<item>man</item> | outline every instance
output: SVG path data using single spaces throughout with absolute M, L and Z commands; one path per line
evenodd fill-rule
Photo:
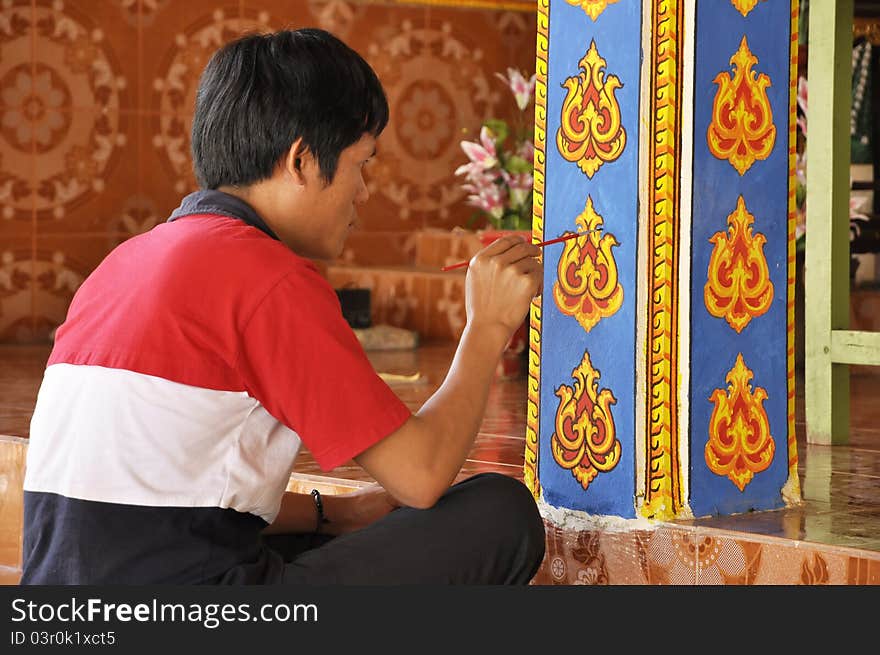
M 445 381 L 414 415 L 376 374 L 341 313 L 338 297 L 310 260 L 338 258 L 356 218 L 356 205 L 368 199 L 362 172 L 388 119 L 388 103 L 376 74 L 358 54 L 324 30 L 306 29 L 243 37 L 219 49 L 202 73 L 191 132 L 194 169 L 202 190 L 186 197 L 167 222 L 118 246 L 81 285 L 57 334 L 32 419 L 25 488 L 24 584 L 108 584 L 429 583 L 526 584 L 534 574 L 544 554 L 544 528 L 532 496 L 518 480 L 498 475 L 479 475 L 453 485 L 481 423 L 496 362 L 542 283 L 538 248 L 513 236 L 500 239 L 473 257 L 466 280 L 467 324 Z M 378 484 L 354 493 L 324 497 L 284 491 L 301 441 L 325 471 L 353 458 Z

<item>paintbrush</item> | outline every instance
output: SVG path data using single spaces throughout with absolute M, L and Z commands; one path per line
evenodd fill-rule
M 602 226 L 582 232 L 570 234 L 534 244 L 540 248 L 541 247 L 579 237 L 593 232 L 602 231 Z M 469 261 L 463 261 L 458 263 L 442 267 L 441 271 L 447 271 L 464 267 L 469 266 Z

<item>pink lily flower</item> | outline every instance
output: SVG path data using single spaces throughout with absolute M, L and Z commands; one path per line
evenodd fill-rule
M 468 197 L 469 204 L 491 215 L 496 219 L 500 219 L 504 212 L 506 199 L 503 190 L 495 184 L 482 188 L 478 193 Z
M 502 177 L 507 184 L 510 190 L 510 199 L 514 206 L 521 206 L 527 199 L 533 187 L 533 176 L 528 173 L 522 173 L 512 174 L 506 171 L 502 171 Z
M 508 85 L 515 97 L 517 105 L 521 111 L 525 109 L 534 93 L 536 78 L 536 74 L 532 75 L 527 81 L 519 70 L 508 68 L 506 77 L 496 72 L 496 76 Z
M 806 115 L 807 113 L 808 89 L 808 84 L 806 78 L 800 76 L 798 80 L 797 101 L 798 106 L 803 114 L 797 117 L 797 123 L 800 127 L 803 134 L 806 135 L 807 125 Z
M 528 162 L 533 162 L 534 158 L 534 146 L 531 140 L 527 139 L 521 145 L 517 153 L 517 155 Z
M 472 141 L 461 141 L 461 147 L 472 163 L 481 168 L 486 169 L 495 166 L 498 162 L 494 140 L 490 131 L 487 127 L 483 126 L 480 133 L 480 144 Z

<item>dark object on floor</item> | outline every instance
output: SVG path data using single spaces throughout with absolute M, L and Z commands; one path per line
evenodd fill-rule
M 371 318 L 371 293 L 369 288 L 342 288 L 336 290 L 341 306 L 343 316 L 352 328 L 358 329 L 362 329 L 370 327 L 372 323 Z

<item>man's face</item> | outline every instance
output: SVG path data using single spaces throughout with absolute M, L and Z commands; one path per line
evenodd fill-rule
M 305 184 L 297 203 L 299 216 L 296 221 L 300 234 L 285 234 L 283 229 L 279 235 L 294 251 L 303 256 L 316 259 L 334 259 L 341 255 L 345 242 L 357 219 L 357 205 L 367 201 L 369 194 L 363 176 L 364 165 L 375 155 L 376 139 L 366 133 L 361 139 L 341 152 L 334 178 L 329 185 L 321 176 L 317 161 L 310 157 L 303 158 L 302 168 Z

